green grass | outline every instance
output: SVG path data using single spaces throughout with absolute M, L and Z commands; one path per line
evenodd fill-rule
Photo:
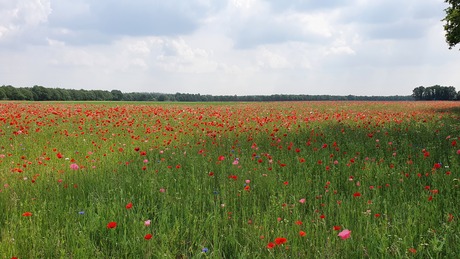
M 432 258 L 454 258 L 460 253 L 459 210 L 460 121 L 456 112 L 460 104 L 451 102 L 334 102 L 199 104 L 97 103 L 5 103 L 0 103 L 0 163 L 0 258 L 174 258 Z M 268 250 L 267 245 L 279 237 L 287 238 L 287 242 Z M 351 238 L 343 240 L 336 235 L 343 229 L 352 230 Z M 106 228 L 111 221 L 118 223 L 116 228 Z M 78 164 L 79 170 L 72 170 L 70 164 Z M 143 238 L 149 233 L 154 236 L 149 241 Z M 149 226 L 144 226 L 145 220 L 152 220 Z M 433 168 L 437 162 L 443 164 L 437 169 Z M 303 231 L 307 234 L 301 238 L 298 231 Z M 30 211 L 32 216 L 21 216 Z

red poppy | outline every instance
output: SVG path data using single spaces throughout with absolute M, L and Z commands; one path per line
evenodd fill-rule
M 57 158 L 61 159 L 63 156 L 61 153 L 57 153 L 56 157 L 57 155 Z
M 307 233 L 303 231 L 299 231 L 299 235 L 302 237 L 304 237 L 306 234 Z
M 219 156 L 218 159 L 220 161 L 222 161 L 226 158 L 223 156 Z
M 295 224 L 300 226 L 301 224 L 302 226 L 303 222 L 299 220 L 298 219 L 295 223 Z
M 107 228 L 110 229 L 116 228 L 117 224 L 116 222 L 110 222 L 107 224 Z
M 361 195 L 361 193 L 360 192 L 356 192 L 352 195 L 355 197 L 360 197 Z
M 448 216 L 448 222 L 452 222 L 454 218 L 453 214 L 449 213 Z
M 267 244 L 267 248 L 269 249 L 273 249 L 275 246 L 276 245 L 272 242 L 271 242 Z
M 22 215 L 22 216 L 27 217 L 29 217 L 33 215 L 31 212 L 24 212 Z
M 151 239 L 153 235 L 151 234 L 146 234 L 144 237 L 144 239 L 149 240 Z
M 334 231 L 338 231 L 341 230 L 341 226 L 334 226 L 333 229 Z
M 287 239 L 283 237 L 277 237 L 279 238 L 275 238 L 275 242 L 277 245 L 281 245 L 287 242 Z
M 232 179 L 236 181 L 238 178 L 236 175 L 231 175 L 227 177 L 230 179 Z
M 131 209 L 133 205 L 131 202 L 129 203 L 125 206 L 127 210 L 128 209 Z

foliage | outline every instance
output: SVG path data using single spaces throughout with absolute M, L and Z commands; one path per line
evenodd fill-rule
M 130 93 L 123 93 L 119 90 L 106 91 L 102 90 L 79 90 L 56 88 L 46 88 L 42 86 L 35 86 L 31 88 L 16 88 L 9 85 L 0 87 L 0 99 L 15 100 L 53 101 L 149 101 L 167 101 L 190 102 L 252 102 L 275 101 L 323 101 L 330 100 L 351 101 L 355 100 L 368 101 L 373 101 L 377 100 L 386 101 L 397 101 L 412 100 L 411 96 L 356 96 L 352 95 L 344 96 L 318 95 L 279 95 L 281 94 L 269 95 L 237 96 L 237 95 L 218 96 L 183 93 L 170 94 L 162 93 L 147 93 L 143 92 L 139 93 L 134 92 Z M 5 93 L 2 99 L 1 90 Z
M 414 89 L 413 92 L 412 97 L 416 100 L 458 100 L 460 97 L 460 95 L 457 95 L 456 89 L 452 86 L 447 87 L 445 86 L 435 85 L 430 87 L 426 87 L 420 86 Z
M 450 49 L 452 48 L 459 43 L 460 43 L 460 0 L 446 0 L 445 2 L 449 4 L 449 7 L 445 8 L 446 16 L 443 20 L 445 22 L 444 29 L 446 33 L 445 36 Z

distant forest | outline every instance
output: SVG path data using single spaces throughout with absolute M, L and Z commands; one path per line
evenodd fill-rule
M 456 88 L 452 86 L 447 87 L 447 86 L 434 85 L 429 87 L 420 86 L 414 89 L 413 92 L 412 97 L 416 100 L 460 100 L 460 90 L 457 94 Z
M 200 102 L 243 102 L 254 101 L 258 102 L 269 101 L 324 101 L 328 100 L 347 101 L 353 100 L 366 101 L 402 101 L 418 99 L 418 95 L 398 96 L 361 96 L 349 95 L 345 96 L 327 95 L 301 95 L 285 94 L 263 95 L 249 95 L 245 96 L 229 95 L 207 95 L 183 93 L 168 94 L 164 93 L 156 93 L 138 92 L 124 93 L 119 90 L 86 90 L 82 89 L 78 90 L 73 89 L 53 88 L 48 88 L 36 85 L 32 87 L 14 87 L 10 85 L 4 85 L 0 87 L 0 100 L 48 101 L 155 101 Z M 456 94 L 454 99 L 458 98 Z

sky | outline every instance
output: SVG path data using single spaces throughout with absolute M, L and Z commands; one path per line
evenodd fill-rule
M 460 47 L 449 50 L 445 39 L 442 21 L 447 4 L 441 0 L 188 0 L 0 0 L 0 85 L 12 85 L 16 87 L 30 87 L 37 85 L 53 88 L 100 90 L 119 90 L 126 92 L 187 93 L 221 95 L 260 95 L 283 94 L 331 95 L 410 95 L 415 87 L 436 85 L 453 86 L 460 91 Z

